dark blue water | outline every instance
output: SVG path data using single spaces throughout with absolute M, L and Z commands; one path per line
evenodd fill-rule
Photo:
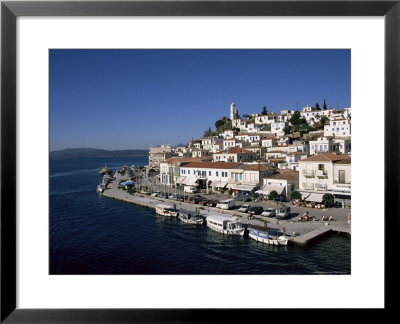
M 96 192 L 96 186 L 102 179 L 95 173 L 105 165 L 114 170 L 124 165 L 148 165 L 147 156 L 133 158 L 98 158 L 50 160 L 50 274 L 57 274 L 350 274 L 350 239 L 336 236 L 332 236 L 308 248 L 271 246 L 256 242 L 247 237 L 225 236 L 209 229 L 181 223 L 177 220 L 159 216 L 152 210 L 103 197 Z

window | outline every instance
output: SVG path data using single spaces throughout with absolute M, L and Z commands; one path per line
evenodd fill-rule
M 211 176 L 212 172 L 210 170 L 209 172 L 209 176 Z
M 190 170 L 186 170 L 188 171 L 188 174 L 190 174 Z
M 216 176 L 218 176 L 218 171 L 216 171 Z

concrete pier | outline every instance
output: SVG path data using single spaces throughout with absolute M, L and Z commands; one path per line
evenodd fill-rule
M 345 233 L 349 238 L 351 234 L 349 225 L 339 223 L 335 224 L 321 221 L 300 222 L 296 220 L 278 220 L 258 215 L 249 220 L 247 213 L 242 213 L 235 210 L 223 210 L 213 207 L 203 206 L 191 203 L 180 202 L 162 198 L 154 197 L 138 193 L 130 194 L 123 190 L 119 189 L 115 183 L 110 182 L 103 194 L 103 196 L 129 203 L 132 203 L 143 207 L 150 208 L 155 210 L 157 204 L 163 203 L 173 206 L 175 204 L 177 209 L 181 209 L 196 212 L 205 216 L 208 214 L 222 214 L 235 216 L 241 219 L 243 224 L 262 226 L 266 225 L 270 228 L 278 229 L 280 230 L 284 229 L 285 233 L 289 236 L 289 241 L 292 245 L 305 246 L 315 243 L 324 238 L 336 232 L 341 234 Z
M 330 235 L 332 231 L 332 228 L 325 226 L 299 236 L 294 236 L 289 239 L 293 244 L 305 246 L 322 239 Z

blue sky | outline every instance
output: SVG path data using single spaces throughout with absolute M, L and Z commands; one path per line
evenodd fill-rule
M 79 147 L 86 147 L 106 149 L 144 149 L 162 144 L 188 143 L 192 138 L 199 138 L 210 127 L 215 130 L 215 122 L 223 116 L 229 116 L 230 103 L 235 102 L 240 115 L 261 112 L 264 105 L 270 111 L 278 112 L 283 109 L 300 109 L 306 105 L 323 104 L 324 98 L 329 108 L 341 108 L 351 106 L 351 50 L 50 50 L 50 150 Z

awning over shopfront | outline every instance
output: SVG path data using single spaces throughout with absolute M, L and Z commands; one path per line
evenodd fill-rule
M 281 195 L 285 188 L 285 186 L 281 186 L 276 184 L 266 184 L 260 191 L 267 192 L 267 195 L 271 193 L 273 191 L 275 191 L 279 194 L 277 195 Z
M 252 191 L 257 187 L 254 185 L 246 185 L 232 184 L 230 188 L 235 190 L 246 191 Z
M 304 199 L 307 201 L 321 203 L 322 201 L 323 196 L 324 194 L 315 193 L 311 193 L 307 198 Z
M 227 181 L 215 180 L 213 180 L 212 183 L 212 187 L 220 188 L 224 188 L 227 184 Z
M 184 184 L 184 182 L 186 178 L 187 177 L 178 177 L 176 180 L 176 184 Z
M 192 178 L 188 177 L 187 179 L 186 177 L 184 184 L 188 186 L 197 186 L 198 184 L 197 185 L 197 180 L 196 178 Z

